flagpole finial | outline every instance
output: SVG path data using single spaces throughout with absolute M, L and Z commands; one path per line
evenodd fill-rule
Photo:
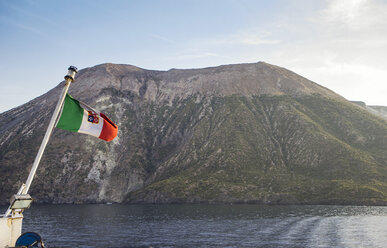
M 66 81 L 68 81 L 73 82 L 74 80 L 75 75 L 78 71 L 78 69 L 74 66 L 70 66 L 68 69 L 68 74 L 64 77 Z

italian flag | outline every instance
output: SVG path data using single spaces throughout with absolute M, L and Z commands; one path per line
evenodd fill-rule
M 61 115 L 57 124 L 56 127 L 65 130 L 91 135 L 107 141 L 113 140 L 117 135 L 118 127 L 107 117 L 102 113 L 95 111 L 85 104 L 73 98 L 68 94 L 67 94 L 65 98 L 64 104 Z

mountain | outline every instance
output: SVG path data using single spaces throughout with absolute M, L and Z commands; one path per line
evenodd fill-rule
M 387 204 L 387 122 L 350 102 L 326 88 L 281 67 L 261 62 L 250 64 L 226 65 L 201 69 L 159 71 L 147 70 L 128 65 L 104 64 L 81 70 L 70 88 L 71 95 L 103 112 L 119 125 L 118 138 L 108 143 L 89 136 L 56 130 L 47 147 L 30 192 L 37 202 L 56 203 L 81 203 L 110 202 L 143 203 L 218 202 L 227 203 L 242 202 L 276 204 Z M 0 114 L 0 201 L 5 203 L 26 179 L 64 82 L 45 94 L 21 106 Z
M 372 106 L 367 105 L 363 102 L 359 101 L 350 101 L 353 103 L 369 111 L 369 112 L 374 114 L 385 119 L 387 119 L 387 106 Z

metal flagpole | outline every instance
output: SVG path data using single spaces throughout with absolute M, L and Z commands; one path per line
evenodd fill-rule
M 65 87 L 63 88 L 61 96 L 57 104 L 54 112 L 51 119 L 45 135 L 42 142 L 37 155 L 34 162 L 24 188 L 22 192 L 23 194 L 27 194 L 30 187 L 38 166 L 44 151 L 54 127 L 57 118 L 63 104 L 66 94 L 68 91 L 70 85 L 74 80 L 75 75 L 77 72 L 77 68 L 71 65 L 68 69 L 68 73 L 65 77 L 66 83 L 65 82 Z
M 65 97 L 70 85 L 74 80 L 75 75 L 77 72 L 77 68 L 71 65 L 68 69 L 68 74 L 64 77 L 66 81 L 65 86 L 62 91 L 61 95 L 55 109 L 44 137 L 40 147 L 37 155 L 35 159 L 28 177 L 26 183 L 22 185 L 17 194 L 18 195 L 27 194 L 31 185 L 33 179 L 44 151 L 49 139 L 52 132 L 55 126 L 57 118 L 63 104 Z M 4 217 L 8 216 L 12 210 L 9 208 L 6 213 Z

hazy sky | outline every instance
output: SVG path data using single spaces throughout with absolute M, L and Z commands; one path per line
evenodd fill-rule
M 74 1 L 0 0 L 0 113 L 13 108 L 43 94 L 58 84 L 66 73 L 68 65 L 75 65 L 80 69 L 107 62 L 129 64 L 148 69 L 197 68 L 227 64 L 263 61 L 287 68 L 340 94 L 348 99 L 365 101 L 369 105 L 387 105 L 387 1 L 377 0 L 222 0 L 162 0 L 114 1 L 80 0 Z

